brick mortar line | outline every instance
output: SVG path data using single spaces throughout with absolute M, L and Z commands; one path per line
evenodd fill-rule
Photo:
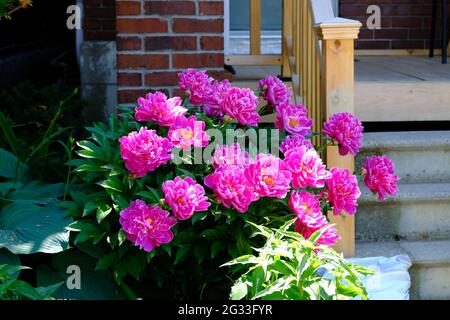
M 224 50 L 210 50 L 206 51 L 202 50 L 188 50 L 182 51 L 171 49 L 167 49 L 171 51 L 156 51 L 148 50 L 150 51 L 142 50 L 135 50 L 117 51 L 118 54 L 137 55 L 156 54 L 160 55 L 181 54 L 210 54 L 208 53 L 215 54 L 220 53 L 224 54 Z
M 148 19 L 157 19 L 161 20 L 166 21 L 173 19 L 189 19 L 205 21 L 206 20 L 223 20 L 225 16 L 221 15 L 169 15 L 165 16 L 161 15 L 156 15 L 152 14 L 152 15 L 141 14 L 139 15 L 124 15 L 116 16 L 117 21 L 118 20 L 123 19 L 135 20 Z M 109 19 L 113 19 L 115 18 L 111 18 Z

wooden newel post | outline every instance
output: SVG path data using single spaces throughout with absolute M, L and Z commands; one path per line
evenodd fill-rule
M 322 43 L 322 59 L 321 63 L 322 91 L 322 95 L 321 102 L 323 110 L 324 122 L 332 115 L 341 112 L 348 112 L 354 114 L 354 41 L 358 36 L 361 25 L 358 21 L 340 18 L 334 18 L 316 25 L 317 34 Z M 343 252 L 345 257 L 352 257 L 355 253 L 355 230 L 354 217 L 345 213 L 340 216 L 335 216 L 331 213 L 329 213 L 330 220 L 335 224 L 342 239 L 336 245 L 336 250 Z M 353 173 L 354 169 L 354 157 L 350 155 L 343 157 L 339 155 L 337 147 L 327 147 L 326 154 L 326 162 L 329 168 L 336 167 L 348 169 Z

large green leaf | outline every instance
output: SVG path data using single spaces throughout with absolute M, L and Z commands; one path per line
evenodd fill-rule
M 123 294 L 120 288 L 118 287 L 109 271 L 95 271 L 96 260 L 81 252 L 75 249 L 71 249 L 55 256 L 53 260 L 53 268 L 46 266 L 41 266 L 37 268 L 37 282 L 39 286 L 47 286 L 53 284 L 58 281 L 64 281 L 64 283 L 52 296 L 58 299 L 100 300 L 124 299 Z M 81 272 L 80 275 L 81 285 L 81 289 L 69 289 L 66 284 L 68 279 L 72 274 L 67 272 L 69 265 L 79 266 Z
M 0 214 L 0 248 L 4 247 L 16 254 L 30 254 L 38 252 L 49 253 L 57 253 L 67 249 L 69 245 L 69 232 L 66 228 L 71 222 L 70 218 L 65 217 L 65 209 L 53 204 L 41 206 L 30 204 L 25 204 L 11 203 L 3 208 Z
M 21 265 L 21 262 L 18 256 L 12 253 L 6 249 L 0 249 L 0 265 Z M 13 274 L 13 278 L 17 278 L 20 272 L 19 270 L 18 272 L 17 272 Z
M 27 203 L 32 204 L 46 205 L 46 204 L 58 202 L 58 198 L 64 195 L 64 183 L 49 184 L 39 181 L 32 181 L 20 189 L 15 191 L 8 194 L 8 199 L 23 204 Z
M 28 182 L 30 179 L 30 172 L 29 168 L 25 164 L 21 163 L 15 155 L 10 152 L 0 148 L 0 177 L 11 179 L 21 182 Z

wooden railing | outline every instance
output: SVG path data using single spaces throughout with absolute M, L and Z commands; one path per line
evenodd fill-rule
M 249 12 L 250 12 L 249 20 L 250 22 L 250 55 L 225 55 L 225 63 L 228 65 L 282 65 L 282 59 L 281 55 L 265 55 L 261 54 L 261 0 L 249 0 L 250 8 Z
M 321 132 L 323 123 L 332 115 L 339 112 L 347 112 L 354 113 L 354 42 L 358 35 L 361 23 L 357 21 L 335 17 L 331 0 L 283 0 L 283 53 L 282 60 L 283 76 L 292 78 L 293 86 L 297 103 L 303 103 L 308 109 L 310 115 L 314 120 L 313 132 Z M 355 252 L 355 233 L 353 216 L 345 214 L 338 216 L 329 215 L 330 220 L 335 224 L 342 239 L 335 247 L 347 257 L 353 256 Z M 353 173 L 354 167 L 354 159 L 351 155 L 344 157 L 340 156 L 336 146 L 328 146 L 325 150 L 325 158 L 328 167 L 336 167 L 348 169 Z M 317 137 L 315 143 L 320 143 Z

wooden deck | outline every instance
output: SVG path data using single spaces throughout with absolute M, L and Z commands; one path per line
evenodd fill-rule
M 356 114 L 364 121 L 423 121 L 450 120 L 450 64 L 444 65 L 440 63 L 440 57 L 435 58 L 407 56 L 385 56 L 381 57 L 373 56 L 357 56 L 355 63 L 355 100 Z
M 356 114 L 362 121 L 450 121 L 450 64 L 442 65 L 439 56 L 433 59 L 419 56 L 357 56 L 355 60 L 355 102 Z M 235 68 L 237 73 L 234 79 L 235 85 L 242 87 L 256 88 L 258 80 L 270 75 L 280 75 L 280 67 L 260 67 L 240 66 Z

